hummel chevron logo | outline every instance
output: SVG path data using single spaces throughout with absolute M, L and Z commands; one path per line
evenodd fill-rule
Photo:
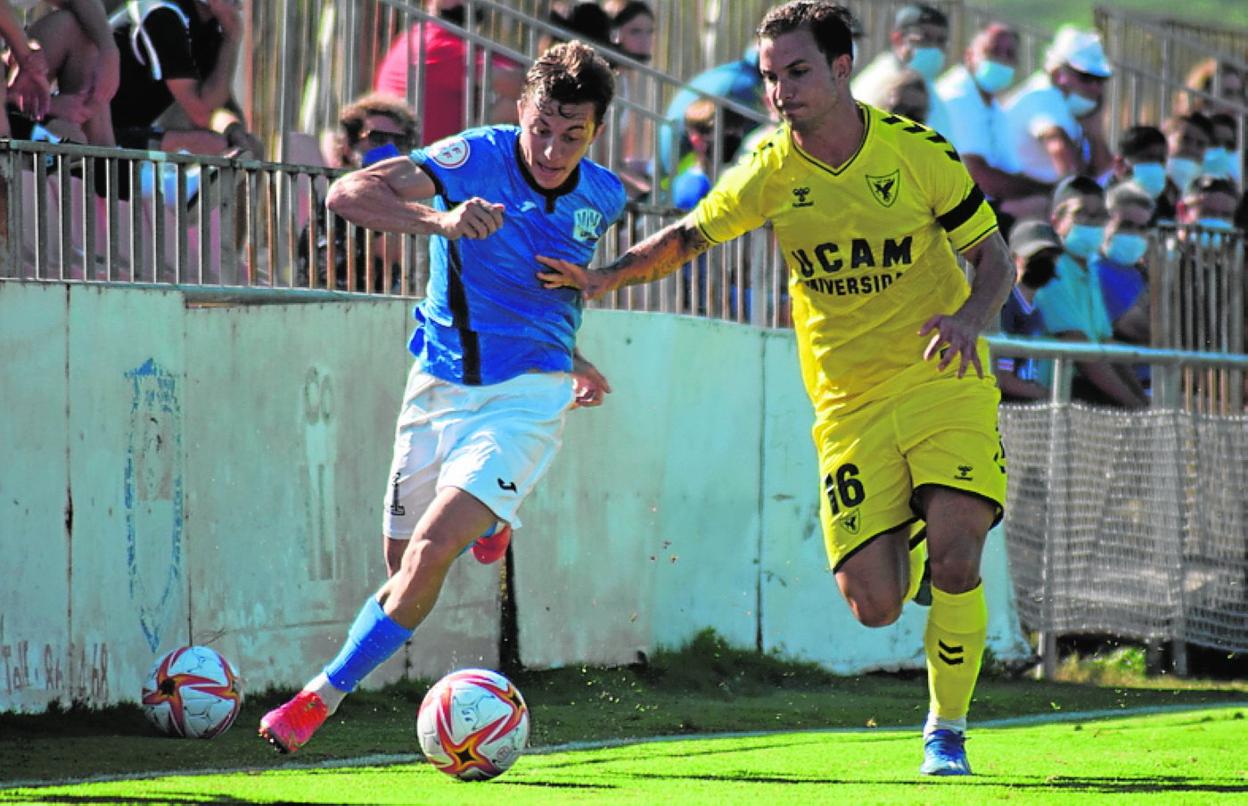
M 955 645 L 951 646 L 938 639 L 938 655 L 941 660 L 951 666 L 963 664 L 964 660 L 963 656 L 964 652 L 963 646 L 959 645 Z
M 500 488 L 513 493 L 517 492 L 517 485 L 513 482 L 506 482 L 502 479 L 498 477 L 497 482 Z

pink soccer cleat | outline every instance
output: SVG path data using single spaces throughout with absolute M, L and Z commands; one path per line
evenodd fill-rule
M 259 735 L 267 740 L 281 753 L 294 753 L 308 742 L 316 731 L 322 726 L 329 714 L 327 707 L 319 695 L 310 691 L 300 691 L 293 699 L 267 713 L 260 721 Z
M 504 556 L 511 540 L 512 531 L 510 525 L 504 524 L 501 529 L 489 535 L 479 538 L 471 547 L 473 556 L 482 564 L 492 564 Z

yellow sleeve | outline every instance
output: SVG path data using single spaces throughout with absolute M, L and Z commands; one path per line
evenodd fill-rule
M 998 228 L 995 213 L 961 161 L 954 148 L 939 134 L 932 131 L 923 139 L 934 146 L 928 150 L 920 164 L 924 170 L 925 189 L 938 222 L 945 231 L 951 244 L 956 251 L 963 252 L 979 243 Z
M 692 213 L 693 220 L 704 236 L 712 243 L 723 243 L 759 227 L 765 223 L 762 200 L 766 177 L 770 173 L 756 153 L 750 160 L 733 166 L 723 173 L 711 191 L 701 200 Z

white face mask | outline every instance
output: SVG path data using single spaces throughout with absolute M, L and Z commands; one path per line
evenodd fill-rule
M 1085 259 L 1097 252 L 1100 248 L 1104 237 L 1104 227 L 1100 226 L 1080 224 L 1074 224 L 1063 240 L 1065 250 L 1074 257 L 1081 259 Z
M 1117 233 L 1109 239 L 1104 251 L 1106 258 L 1122 266 L 1134 266 L 1144 257 L 1148 248 L 1148 240 L 1145 236 L 1134 233 Z
M 1207 148 L 1204 154 L 1202 167 L 1203 173 L 1222 178 L 1228 178 L 1238 182 L 1239 165 L 1235 155 L 1230 149 L 1218 146 Z
M 978 87 L 987 94 L 992 95 L 1002 91 L 1012 83 L 1015 73 L 1015 67 L 1003 63 L 985 59 L 979 63 L 974 73 L 974 78 Z
M 1066 103 L 1071 114 L 1076 118 L 1080 118 L 1089 114 L 1095 110 L 1099 102 L 1073 92 L 1066 96 Z
M 1189 158 L 1176 156 L 1169 159 L 1166 168 L 1167 174 L 1181 192 L 1185 191 L 1193 180 L 1198 176 L 1201 170 L 1201 164 Z

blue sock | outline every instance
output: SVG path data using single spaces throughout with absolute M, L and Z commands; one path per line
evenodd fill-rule
M 391 656 L 415 632 L 398 624 L 385 614 L 379 602 L 371 596 L 358 615 L 349 631 L 347 641 L 336 658 L 323 670 L 332 685 L 343 692 L 352 692 L 363 678 Z

